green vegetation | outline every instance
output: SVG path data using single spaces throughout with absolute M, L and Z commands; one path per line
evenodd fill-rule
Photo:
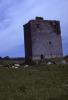
M 31 66 L 27 68 L 24 68 L 22 65 L 22 68 L 15 69 L 9 68 L 0 68 L 0 100 L 68 100 L 68 65 L 48 65 L 50 66 L 44 65 L 34 65 L 32 66 Z

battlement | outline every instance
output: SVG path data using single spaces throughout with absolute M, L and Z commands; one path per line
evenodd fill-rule
M 36 17 L 36 20 L 44 20 L 43 17 Z

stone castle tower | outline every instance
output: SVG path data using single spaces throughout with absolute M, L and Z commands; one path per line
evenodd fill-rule
M 30 59 L 33 60 L 40 59 L 40 56 L 43 55 L 45 59 L 46 58 L 62 57 L 63 56 L 62 47 L 61 33 L 60 28 L 60 22 L 55 20 L 45 20 L 41 17 L 36 17 L 36 20 L 31 20 L 26 24 L 24 26 L 24 34 L 25 50 L 25 57 L 26 61 L 29 61 Z

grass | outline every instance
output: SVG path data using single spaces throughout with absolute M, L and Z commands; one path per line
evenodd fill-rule
M 40 65 L 34 65 L 32 66 L 27 68 L 23 68 L 23 67 L 18 69 L 4 68 L 0 68 L 0 100 L 68 100 L 68 65 L 48 65 L 50 66 L 42 65 L 38 66 Z

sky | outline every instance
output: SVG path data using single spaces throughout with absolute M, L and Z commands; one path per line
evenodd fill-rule
M 29 20 L 34 19 L 35 19 L 36 15 L 37 16 L 43 17 L 46 20 L 58 20 L 60 21 L 61 31 L 62 40 L 63 52 L 64 55 L 68 55 L 68 16 L 67 12 L 68 8 L 68 0 L 0 0 L 0 56 L 5 57 L 3 56 L 18 57 L 23 57 L 25 56 L 24 49 L 24 38 L 23 25 L 29 21 Z

